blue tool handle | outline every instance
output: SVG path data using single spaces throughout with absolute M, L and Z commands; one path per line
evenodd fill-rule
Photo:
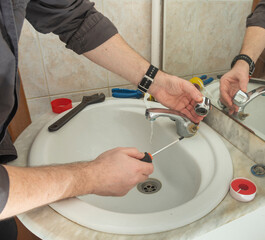
M 209 78 L 208 79 L 203 81 L 204 85 L 206 85 L 210 83 L 215 79 L 211 77 Z
M 126 89 L 118 88 L 113 88 L 112 91 L 112 96 L 118 98 L 141 98 L 143 95 L 141 91 L 137 90 Z
M 137 95 L 137 92 L 131 93 L 121 93 L 115 92 L 111 94 L 113 95 L 111 96 L 118 98 L 132 98 L 137 97 L 138 93 Z
M 203 75 L 199 77 L 201 80 L 207 79 L 207 75 Z
M 113 94 L 114 92 L 121 93 L 133 93 L 137 91 L 137 90 L 128 89 L 122 88 L 113 88 L 112 90 Z

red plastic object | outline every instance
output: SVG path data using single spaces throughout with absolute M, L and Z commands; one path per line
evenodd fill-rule
M 255 193 L 256 191 L 256 187 L 254 183 L 247 179 L 241 178 L 236 178 L 238 179 L 234 179 L 231 183 L 231 186 L 235 192 L 245 195 L 250 195 Z
M 54 113 L 61 113 L 67 110 L 72 108 L 72 101 L 70 99 L 64 98 L 60 98 L 56 99 L 52 101 L 51 102 L 52 109 Z
M 235 178 L 237 179 L 233 179 L 230 184 L 230 195 L 235 199 L 242 202 L 247 202 L 251 201 L 255 198 L 257 190 L 257 188 L 255 184 L 250 180 L 245 178 Z

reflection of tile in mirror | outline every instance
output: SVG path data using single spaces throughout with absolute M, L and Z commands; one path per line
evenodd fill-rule
M 205 1 L 199 0 L 195 1 L 173 0 L 165 0 L 164 16 L 164 41 L 163 64 L 163 70 L 179 76 L 208 72 L 221 71 L 229 68 L 230 63 L 234 56 L 239 53 L 244 34 L 246 17 L 251 12 L 252 0 L 240 1 Z
M 192 74 L 192 60 L 194 45 L 194 40 L 196 17 L 195 13 L 199 3 L 187 1 L 189 2 L 183 1 L 170 0 L 165 2 L 164 15 L 164 52 L 163 69 L 167 72 L 180 76 L 183 76 Z
M 197 45 L 194 52 L 194 71 L 196 72 L 215 71 L 229 68 L 231 62 L 235 55 L 237 55 L 240 50 L 243 39 L 245 28 L 245 23 L 247 15 L 250 13 L 251 5 L 252 0 L 248 2 L 236 1 L 222 1 L 220 2 L 213 2 L 201 3 L 198 9 L 198 15 L 196 27 L 197 29 L 196 39 Z

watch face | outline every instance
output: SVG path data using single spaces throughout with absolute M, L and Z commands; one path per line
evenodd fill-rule
M 253 61 L 252 61 L 249 67 L 249 73 L 250 77 L 254 72 L 255 68 L 255 65 Z

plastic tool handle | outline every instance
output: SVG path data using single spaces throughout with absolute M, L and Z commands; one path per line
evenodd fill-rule
M 114 97 L 119 98 L 134 98 L 135 96 L 135 99 L 138 95 L 138 93 L 137 92 L 125 93 L 119 93 L 115 92 L 111 95 Z
M 69 112 L 66 114 L 61 118 L 47 128 L 51 132 L 57 131 L 58 130 L 70 120 L 82 110 L 88 105 L 96 103 L 102 102 L 105 100 L 105 96 L 102 92 L 101 94 L 95 94 L 91 96 L 84 96 L 81 103 L 74 108 Z
M 112 96 L 118 98 L 141 98 L 143 95 L 141 91 L 137 90 L 126 89 L 118 88 L 113 88 L 112 91 Z
M 208 79 L 203 81 L 204 85 L 206 85 L 210 83 L 214 80 L 211 76 L 209 79 L 208 77 Z
M 144 158 L 140 159 L 141 161 L 149 163 L 152 163 L 152 159 L 153 159 L 152 155 L 149 153 L 145 152 L 145 154 Z
M 200 79 L 202 80 L 207 79 L 207 75 L 204 75 L 200 76 Z

